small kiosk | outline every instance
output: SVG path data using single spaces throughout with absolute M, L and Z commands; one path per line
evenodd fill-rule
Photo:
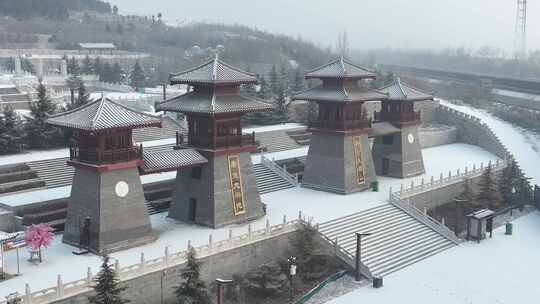
M 467 225 L 467 240 L 474 240 L 478 242 L 486 238 L 486 233 L 489 233 L 491 239 L 492 236 L 493 226 L 494 211 L 487 209 L 482 209 L 467 215 L 468 220 Z

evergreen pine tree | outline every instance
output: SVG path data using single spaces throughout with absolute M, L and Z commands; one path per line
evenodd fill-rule
M 66 84 L 70 91 L 70 98 L 71 96 L 70 103 L 65 108 L 69 110 L 74 108 L 77 107 L 77 101 L 75 98 L 75 90 L 77 90 L 80 86 L 82 82 L 82 81 L 79 76 L 73 75 L 72 75 L 66 80 Z
M 281 67 L 279 80 L 280 80 L 279 90 L 276 95 L 279 96 L 279 94 L 283 93 L 286 97 L 290 95 L 290 82 L 289 77 L 288 70 L 285 64 L 282 64 Z
M 21 66 L 22 70 L 27 72 L 30 73 L 35 73 L 35 69 L 34 66 L 30 60 L 26 58 L 22 57 L 21 58 Z
M 87 75 L 94 74 L 94 69 L 93 65 L 89 56 L 87 55 L 83 61 L 82 66 L 82 70 L 81 68 L 82 73 Z
M 284 88 L 280 88 L 276 99 L 276 107 L 275 112 L 277 116 L 276 119 L 279 122 L 283 122 L 287 121 L 287 110 L 285 92 Z
M 259 78 L 259 90 L 257 93 L 257 97 L 263 99 L 269 99 L 271 94 L 271 90 L 270 86 L 268 82 L 262 74 Z
M 60 138 L 62 138 L 61 132 L 56 128 L 46 123 L 47 117 L 55 112 L 55 106 L 49 98 L 48 98 L 45 86 L 40 82 L 37 90 L 38 92 L 38 99 L 31 104 L 30 108 L 31 114 L 26 125 L 26 137 L 28 144 L 31 148 L 49 148 L 58 144 Z
M 130 76 L 130 86 L 138 90 L 142 88 L 144 88 L 145 84 L 146 77 L 144 71 L 140 65 L 138 61 L 137 61 L 134 66 Z
M 188 252 L 186 265 L 181 274 L 183 281 L 177 288 L 175 292 L 179 304 L 189 303 L 190 304 L 210 304 L 211 302 L 205 283 L 200 278 L 200 265 L 195 257 L 195 251 L 193 247 L 191 247 Z
M 112 79 L 112 68 L 109 62 L 107 62 L 104 64 L 103 65 L 101 73 L 101 81 L 110 83 L 113 82 Z
M 94 285 L 93 286 L 94 293 L 96 294 L 89 297 L 89 302 L 93 304 L 120 304 L 129 303 L 130 301 L 122 298 L 121 294 L 127 287 L 119 287 L 119 280 L 117 275 L 112 267 L 109 262 L 110 258 L 106 255 L 103 255 L 101 269 L 93 281 Z
M 270 90 L 271 88 L 272 95 L 277 95 L 279 91 L 279 87 L 280 83 L 279 78 L 275 65 L 273 65 L 271 70 L 269 74 Z
M 78 88 L 78 96 L 76 104 L 77 104 L 77 107 L 79 107 L 89 102 L 89 96 L 86 91 L 86 86 L 85 88 L 84 82 L 81 81 Z
M 458 199 L 463 200 L 469 203 L 472 203 L 474 200 L 476 196 L 474 192 L 471 187 L 471 183 L 470 179 L 465 179 L 462 189 L 462 191 L 458 197 Z
M 22 138 L 23 134 L 20 121 L 16 115 L 13 108 L 9 105 L 3 107 L 3 116 L 0 116 L 0 154 L 16 153 L 21 151 L 23 147 L 23 142 Z
M 111 77 L 111 82 L 114 83 L 121 83 L 122 79 L 123 71 L 119 63 L 117 61 L 112 68 Z
M 94 59 L 93 67 L 94 73 L 100 77 L 100 81 L 102 77 L 103 68 L 103 65 L 99 56 Z
M 80 69 L 79 65 L 74 56 L 69 60 L 68 59 L 67 70 L 68 74 L 78 76 L 80 73 Z
M 304 78 L 302 74 L 299 69 L 296 69 L 295 71 L 293 89 L 292 87 L 292 92 L 293 94 L 296 93 L 303 91 L 305 89 Z
M 477 203 L 484 208 L 488 208 L 494 210 L 501 207 L 502 203 L 502 200 L 498 185 L 494 178 L 491 165 L 489 165 L 485 170 L 481 177 L 478 183 L 478 187 L 479 189 L 476 198 Z
M 517 170 L 517 165 L 513 158 L 503 170 L 500 177 L 499 183 L 499 187 L 502 198 L 505 205 L 507 205 L 515 203 L 515 194 L 511 193 L 513 188 L 517 193 L 519 186 L 520 181 L 520 177 Z
M 302 275 L 308 275 L 309 271 L 313 268 L 314 256 L 313 254 L 317 246 L 316 243 L 316 236 L 317 232 L 315 226 L 309 222 L 308 222 L 299 229 L 295 238 L 292 245 L 295 250 L 296 255 L 297 259 L 296 262 L 300 271 L 298 272 Z

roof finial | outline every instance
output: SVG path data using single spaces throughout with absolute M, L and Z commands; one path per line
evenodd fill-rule
M 216 52 L 213 65 L 213 73 L 212 77 L 214 81 L 215 80 L 217 79 L 217 69 L 219 58 L 219 52 Z
M 342 54 L 340 57 L 340 62 L 342 69 L 346 75 L 347 71 L 345 67 L 344 58 L 344 57 Z

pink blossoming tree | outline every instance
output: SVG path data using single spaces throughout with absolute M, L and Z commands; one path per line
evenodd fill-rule
M 26 242 L 34 251 L 37 250 L 39 257 L 39 262 L 42 262 L 41 247 L 47 247 L 51 244 L 54 237 L 53 228 L 47 224 L 38 224 L 36 225 L 32 225 L 27 229 L 26 234 Z

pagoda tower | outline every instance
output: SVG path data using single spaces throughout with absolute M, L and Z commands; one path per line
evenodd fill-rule
M 400 129 L 399 133 L 378 137 L 375 139 L 372 151 L 377 174 L 400 178 L 404 178 L 423 174 L 425 172 L 422 152 L 418 135 L 418 128 L 421 123 L 421 119 L 420 112 L 415 111 L 414 107 L 415 101 L 433 100 L 433 96 L 423 92 L 403 82 L 398 77 L 395 81 L 379 90 L 388 96 L 382 100 L 381 107 L 381 111 L 375 114 L 375 120 L 383 122 L 388 122 Z
M 216 228 L 235 223 L 240 223 L 261 217 L 264 213 L 252 166 L 251 153 L 257 151 L 254 134 L 243 135 L 241 121 L 243 114 L 250 112 L 272 111 L 273 107 L 262 100 L 240 94 L 240 85 L 245 84 L 257 84 L 256 76 L 231 66 L 219 60 L 217 56 L 214 60 L 170 77 L 170 85 L 183 84 L 188 85 L 188 93 L 162 102 L 156 105 L 156 110 L 184 113 L 187 117 L 188 127 L 187 144 L 180 140 L 179 148 L 193 148 L 207 159 L 209 163 L 186 170 L 178 170 L 175 188 L 169 216 L 179 220 L 201 224 Z
M 142 146 L 134 146 L 132 139 L 132 132 L 134 128 L 155 127 L 162 127 L 160 118 L 135 111 L 105 98 L 101 98 L 73 110 L 61 113 L 50 117 L 47 122 L 53 125 L 73 130 L 76 146 L 70 148 L 70 158 L 67 163 L 75 168 L 63 239 L 66 243 L 86 248 L 95 253 L 110 252 L 151 242 L 155 239 L 147 211 L 138 168 L 144 164 Z
M 376 174 L 372 159 L 370 145 L 368 137 L 371 131 L 372 123 L 363 109 L 364 102 L 384 99 L 385 95 L 379 92 L 368 89 L 364 80 L 376 78 L 374 72 L 350 62 L 342 57 L 328 64 L 306 72 L 305 79 L 319 79 L 322 84 L 292 96 L 293 100 L 305 100 L 318 103 L 318 116 L 309 122 L 309 130 L 312 134 L 311 140 L 302 182 L 302 186 L 314 189 L 342 194 L 346 194 L 364 190 L 370 187 L 372 182 L 376 181 Z

